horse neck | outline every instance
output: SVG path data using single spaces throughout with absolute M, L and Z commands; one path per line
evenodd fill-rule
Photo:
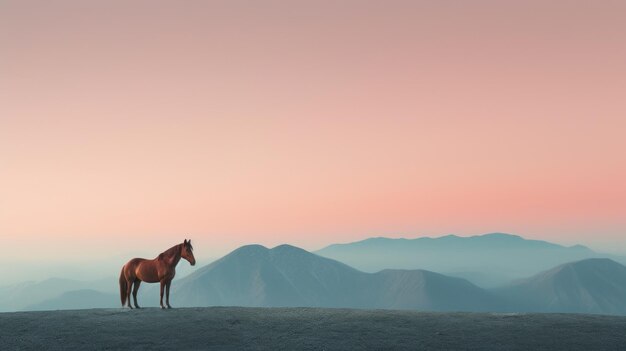
M 159 255 L 158 259 L 167 263 L 172 266 L 176 266 L 180 260 L 181 258 L 182 248 L 182 244 L 179 244 L 167 250 Z

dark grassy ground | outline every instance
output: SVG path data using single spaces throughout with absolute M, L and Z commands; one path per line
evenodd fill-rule
M 0 313 L 0 350 L 87 350 L 94 349 L 199 350 L 204 349 L 227 350 L 350 350 L 361 349 L 384 350 L 626 350 L 626 317 L 561 314 L 523 314 L 519 315 L 462 313 L 430 313 L 398 311 L 297 308 L 251 308 L 218 307 L 214 308 L 187 308 L 164 310 L 150 308 L 139 310 L 104 309 L 67 311 Z

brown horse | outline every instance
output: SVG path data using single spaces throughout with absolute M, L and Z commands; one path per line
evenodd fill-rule
M 182 256 L 185 259 L 193 266 L 195 265 L 195 259 L 193 253 L 193 248 L 190 241 L 185 239 L 183 243 L 176 245 L 162 253 L 156 258 L 152 260 L 137 258 L 132 259 L 125 264 L 122 268 L 119 280 L 121 301 L 123 307 L 128 299 L 128 307 L 133 308 L 130 300 L 131 288 L 133 296 L 135 307 L 140 308 L 137 303 L 137 292 L 142 281 L 149 283 L 153 283 L 160 282 L 160 304 L 161 308 L 165 308 L 163 302 L 164 288 L 166 292 L 166 304 L 167 308 L 171 308 L 169 301 L 169 295 L 171 282 L 175 275 L 175 268 Z

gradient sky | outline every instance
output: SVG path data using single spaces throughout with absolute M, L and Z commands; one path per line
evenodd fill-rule
M 106 257 L 141 250 L 157 253 L 190 236 L 204 256 L 217 256 L 248 242 L 272 246 L 284 242 L 310 249 L 372 236 L 405 237 L 476 234 L 503 231 L 565 244 L 583 243 L 602 251 L 626 252 L 626 1 L 25 1 L 0 1 L 0 244 L 17 250 L 3 250 L 4 260 L 48 260 L 60 253 L 73 258 Z

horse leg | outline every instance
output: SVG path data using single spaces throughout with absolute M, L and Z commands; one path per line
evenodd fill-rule
M 140 307 L 138 306 L 137 299 L 137 293 L 141 283 L 141 280 L 137 279 L 136 279 L 134 283 L 133 289 L 133 293 L 132 291 L 135 307 L 139 309 Z
M 160 282 L 160 305 L 163 310 L 166 307 L 163 304 L 163 298 L 164 292 L 165 282 L 166 281 L 162 280 Z
M 127 279 L 127 289 L 126 293 L 128 302 L 128 305 L 130 309 L 133 309 L 131 301 L 131 293 L 134 281 L 130 279 Z
M 170 288 L 171 284 L 171 280 L 168 280 L 166 284 L 166 302 L 167 308 L 172 308 L 169 302 Z

